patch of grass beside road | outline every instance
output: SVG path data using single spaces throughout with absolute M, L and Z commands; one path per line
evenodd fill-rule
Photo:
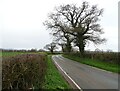
M 68 54 L 70 55 L 66 54 L 63 54 L 63 56 L 72 60 L 85 64 L 95 67 L 103 69 L 109 71 L 117 73 L 120 73 L 120 65 L 116 64 L 109 63 L 98 60 L 93 59 L 95 60 L 88 58 L 81 58 L 78 56 L 72 55 Z
M 67 82 L 66 82 L 58 71 L 54 64 L 53 63 L 51 57 L 51 55 L 48 55 L 48 59 L 47 68 L 47 73 L 45 77 L 45 82 L 43 88 L 44 89 L 50 89 L 59 90 L 70 89 L 70 87 Z

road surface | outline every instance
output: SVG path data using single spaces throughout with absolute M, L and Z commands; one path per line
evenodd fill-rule
M 63 73 L 61 74 L 66 75 L 66 76 L 69 80 L 73 80 L 71 82 L 76 85 L 76 88 L 81 89 L 84 91 L 84 89 L 114 89 L 118 89 L 118 74 L 105 71 L 95 68 L 79 63 L 75 61 L 73 61 L 69 59 L 65 58 L 60 55 L 56 55 L 52 56 L 52 58 L 55 64 L 60 71 L 61 69 L 61 73 L 63 70 Z M 117 91 L 119 90 L 115 90 Z

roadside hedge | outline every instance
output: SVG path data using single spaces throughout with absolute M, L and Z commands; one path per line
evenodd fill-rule
M 19 55 L 12 57 L 8 57 L 10 58 L 3 57 L 2 62 L 2 87 L 3 91 L 5 89 L 9 90 L 14 89 L 18 89 L 16 90 L 21 89 L 19 90 L 28 89 L 40 89 L 42 86 L 43 81 L 44 83 L 44 79 L 46 71 L 46 56 L 42 54 L 21 54 L 23 55 Z

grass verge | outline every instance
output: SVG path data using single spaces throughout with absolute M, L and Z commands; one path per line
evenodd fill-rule
M 112 64 L 112 63 L 105 62 L 98 60 L 96 60 L 88 58 L 81 58 L 77 56 L 73 55 L 63 54 L 63 57 L 65 57 L 78 62 L 89 65 L 95 67 L 106 70 L 112 72 L 116 73 L 120 73 L 120 65 L 116 64 Z
M 48 55 L 48 59 L 47 63 L 48 61 L 47 66 L 47 73 L 45 77 L 45 82 L 43 88 L 44 89 L 50 89 L 59 90 L 70 89 L 70 87 L 67 82 L 66 82 L 58 71 L 54 64 L 53 63 L 51 57 L 51 55 Z

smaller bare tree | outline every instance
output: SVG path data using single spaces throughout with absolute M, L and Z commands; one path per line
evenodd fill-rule
M 56 43 L 52 42 L 52 43 L 46 45 L 46 46 L 43 48 L 48 50 L 52 53 L 54 53 L 54 50 L 57 49 Z

